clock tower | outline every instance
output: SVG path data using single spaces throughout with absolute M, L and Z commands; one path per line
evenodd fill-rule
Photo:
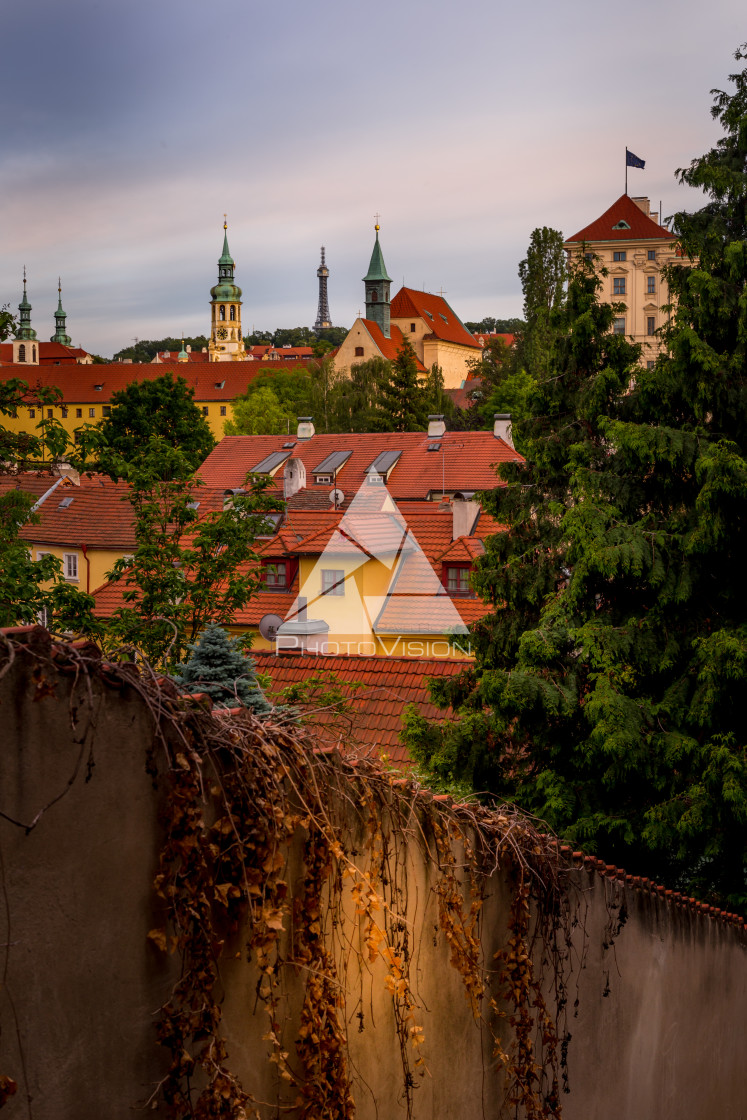
M 218 263 L 218 282 L 211 290 L 211 333 L 208 351 L 210 361 L 237 361 L 246 360 L 241 323 L 241 288 L 234 283 L 234 272 L 235 264 L 230 254 L 227 239 L 227 224 L 224 220 L 224 240 L 223 251 Z

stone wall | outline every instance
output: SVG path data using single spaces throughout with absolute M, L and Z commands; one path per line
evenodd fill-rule
M 157 1013 L 178 975 L 180 961 L 158 949 L 146 935 L 165 920 L 152 888 L 160 846 L 165 764 L 174 730 L 157 719 L 137 688 L 90 656 L 84 673 L 38 630 L 14 635 L 15 662 L 0 665 L 0 856 L 0 1073 L 14 1077 L 19 1090 L 4 1106 L 8 1118 L 124 1117 L 149 1100 L 167 1069 L 167 1054 L 156 1042 Z M 744 1115 L 743 1040 L 747 1026 L 746 936 L 743 923 L 704 911 L 611 869 L 562 853 L 560 873 L 570 918 L 566 973 L 569 1090 L 561 1102 L 566 1120 L 608 1116 L 616 1120 L 734 1118 Z M 505 1085 L 493 1062 L 491 1032 L 473 1019 L 459 974 L 450 966 L 448 948 L 438 933 L 437 869 L 416 841 L 425 797 L 416 797 L 393 851 L 408 890 L 402 900 L 428 1073 L 415 1079 L 413 1116 L 441 1120 L 481 1120 L 515 1115 L 503 1102 Z M 382 960 L 360 966 L 361 927 L 347 896 L 342 925 L 326 930 L 347 987 L 345 1014 L 358 1118 L 364 1120 L 406 1118 L 400 1057 Z M 257 998 L 258 975 L 244 958 L 245 933 L 228 931 L 221 964 L 224 1027 L 230 1065 L 270 1118 L 289 1094 L 268 1058 L 267 1017 Z M 509 868 L 503 867 L 488 880 L 481 924 L 483 965 L 491 970 L 496 952 L 505 947 L 511 893 Z M 293 1063 L 293 1041 L 307 976 L 289 967 L 283 975 L 283 1037 Z M 287 878 L 293 892 L 301 877 L 300 847 L 294 845 Z M 165 1114 L 156 1097 L 146 1111 Z

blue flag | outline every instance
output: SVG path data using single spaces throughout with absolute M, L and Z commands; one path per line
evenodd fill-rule
M 641 168 L 641 169 L 645 168 L 645 161 L 634 154 L 626 148 L 626 166 L 631 167 Z

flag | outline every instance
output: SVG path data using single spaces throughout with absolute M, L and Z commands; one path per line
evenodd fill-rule
M 628 167 L 645 168 L 645 160 L 642 159 L 634 154 L 626 148 L 626 166 Z

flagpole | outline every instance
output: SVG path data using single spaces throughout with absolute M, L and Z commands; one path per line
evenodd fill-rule
M 627 156 L 628 150 L 626 146 L 625 153 L 625 194 L 627 197 L 628 191 L 628 165 Z

